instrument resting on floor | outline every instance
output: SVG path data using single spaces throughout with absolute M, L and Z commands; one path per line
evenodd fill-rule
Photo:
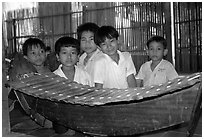
M 190 121 L 191 118 L 198 101 L 201 96 L 202 85 L 202 77 L 201 73 L 195 73 L 188 76 L 178 78 L 163 84 L 140 88 L 118 89 L 100 89 L 76 83 L 58 76 L 52 73 L 40 74 L 35 73 L 33 74 L 27 74 L 27 77 L 23 78 L 16 82 L 8 82 L 9 86 L 20 93 L 24 96 L 27 104 L 33 110 L 42 115 L 49 120 L 57 122 L 72 129 L 85 133 L 94 135 L 117 136 L 123 136 L 140 134 L 165 128 Z

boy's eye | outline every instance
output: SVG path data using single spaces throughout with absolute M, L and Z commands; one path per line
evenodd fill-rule
M 63 51 L 60 53 L 65 54 L 66 54 L 66 51 Z
M 46 51 L 42 50 L 41 49 L 40 53 L 44 53 Z
M 94 40 L 94 37 L 90 37 L 90 40 Z
M 76 55 L 78 53 L 75 51 L 73 51 L 70 53 Z
M 82 42 L 86 41 L 86 39 L 82 38 L 84 39 L 81 39 Z
M 113 42 L 115 40 L 111 39 L 110 38 L 110 42 Z
M 30 53 L 33 55 L 36 53 L 34 51 Z
M 160 46 L 158 49 L 159 50 L 161 50 Z
M 104 43 L 99 44 L 102 46 L 103 46 L 107 45 Z

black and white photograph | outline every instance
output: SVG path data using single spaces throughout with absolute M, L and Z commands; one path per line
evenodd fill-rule
M 202 1 L 131 1 L 127 2 L 121 1 L 52 1 L 47 2 L 21 1 L 6 1 L 1 3 L 2 11 L 1 17 L 2 21 L 1 33 L 2 37 L 2 117 L 2 137 L 146 137 L 202 137 Z

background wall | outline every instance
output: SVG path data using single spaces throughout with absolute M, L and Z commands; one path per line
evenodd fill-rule
M 78 25 L 87 22 L 93 22 L 99 25 L 112 25 L 119 31 L 121 44 L 120 49 L 122 51 L 129 51 L 131 54 L 137 70 L 138 70 L 143 63 L 148 60 L 146 53 L 146 43 L 149 38 L 154 35 L 159 35 L 164 37 L 167 39 L 169 52 L 167 58 L 171 62 L 175 61 L 175 68 L 180 73 L 190 73 L 200 71 L 202 71 L 202 58 L 201 54 L 202 42 L 201 30 L 202 24 L 202 3 L 181 3 L 159 2 L 83 2 L 41 2 L 37 3 L 31 3 L 34 5 L 27 8 L 21 7 L 17 9 L 9 11 L 5 11 L 3 14 L 3 35 L 4 37 L 3 42 L 5 46 L 5 55 L 7 58 L 11 58 L 13 53 L 22 51 L 22 45 L 28 37 L 39 37 L 44 41 L 46 45 L 51 47 L 53 52 L 55 40 L 64 35 L 72 36 L 76 38 L 76 30 Z M 175 34 L 171 34 L 173 30 Z M 3 3 L 4 6 L 8 3 Z M 172 45 L 174 50 L 172 52 Z

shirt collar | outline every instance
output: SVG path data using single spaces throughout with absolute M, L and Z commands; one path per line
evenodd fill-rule
M 122 63 L 120 62 L 124 61 L 124 58 L 125 60 L 123 53 L 122 55 L 122 51 L 121 53 L 118 49 L 117 52 L 119 55 L 119 59 L 118 63 Z M 109 59 L 107 60 L 114 61 L 110 58 L 111 57 L 106 54 L 103 54 Z
M 94 57 L 96 57 L 94 56 L 101 52 L 98 48 L 96 50 L 90 58 L 89 60 L 90 60 Z M 87 54 L 88 53 L 84 53 L 84 58 L 86 58 Z
M 155 69 L 160 66 L 158 65 L 162 65 L 161 64 L 164 60 L 163 58 L 155 68 Z M 150 61 L 150 65 L 151 67 L 152 60 Z

